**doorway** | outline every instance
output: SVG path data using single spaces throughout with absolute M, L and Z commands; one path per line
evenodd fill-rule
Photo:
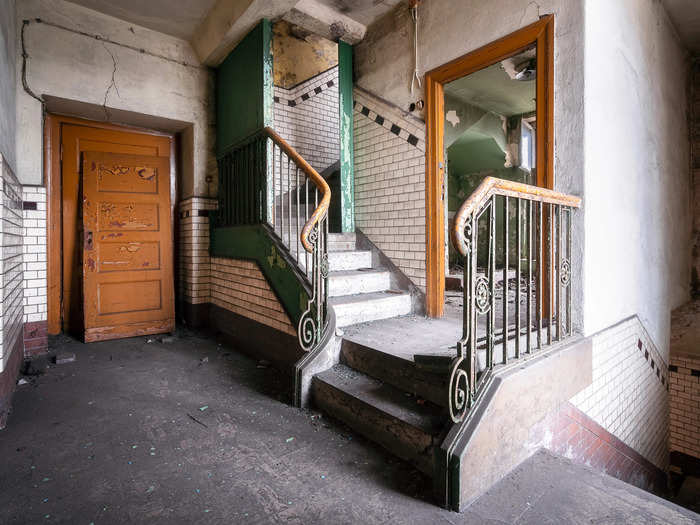
M 493 168 L 503 153 L 503 169 L 518 168 L 509 175 L 541 187 L 552 189 L 554 185 L 553 65 L 554 15 L 546 15 L 536 22 L 509 35 L 426 73 L 426 215 L 429 219 L 426 224 L 426 313 L 432 317 L 442 317 L 445 307 L 445 284 L 449 269 L 446 229 L 449 219 L 449 161 L 448 147 L 455 144 L 453 160 L 460 159 L 462 169 L 473 170 L 470 177 L 453 177 L 459 184 L 464 183 L 463 192 L 478 184 L 479 173 Z M 512 94 L 508 88 L 499 101 L 493 81 L 506 85 L 511 81 L 526 87 L 515 97 L 519 102 L 503 103 Z M 528 86 L 535 95 L 534 112 L 527 105 Z M 495 176 L 501 177 L 504 173 L 500 166 Z M 452 200 L 456 202 L 460 196 L 456 191 Z M 526 152 L 521 148 L 527 143 Z M 458 114 L 463 113 L 464 121 Z
M 173 226 L 174 178 L 171 171 L 174 143 L 173 136 L 48 114 L 45 140 L 48 202 L 47 238 L 48 248 L 48 321 L 50 334 L 69 333 L 86 341 L 92 341 L 166 332 L 174 330 Z

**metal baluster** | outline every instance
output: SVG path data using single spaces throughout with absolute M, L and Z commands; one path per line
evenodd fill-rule
M 562 337 L 562 323 L 561 316 L 562 312 L 561 295 L 562 291 L 561 278 L 562 256 L 561 241 L 562 226 L 561 224 L 562 218 L 562 210 L 560 205 L 556 205 L 557 215 L 557 223 L 556 230 L 557 228 L 556 248 L 557 252 L 556 291 L 557 314 L 556 327 L 556 337 L 557 341 L 560 341 Z
M 516 210 L 517 216 L 516 222 L 517 226 L 516 235 L 516 253 L 517 261 L 516 266 L 515 289 L 515 357 L 516 359 L 520 357 L 520 342 L 521 322 L 520 318 L 521 314 L 520 301 L 520 287 L 521 265 L 521 231 L 522 227 L 521 223 L 522 205 L 521 207 L 522 200 L 517 197 L 517 206 Z
M 488 265 L 490 294 L 489 301 L 489 319 L 487 325 L 488 351 L 487 368 L 493 368 L 493 358 L 495 339 L 495 260 L 496 252 L 495 248 L 496 224 L 496 196 L 494 195 L 491 200 L 490 211 L 489 246 L 489 256 Z
M 504 250 L 503 288 L 503 336 L 503 364 L 507 364 L 508 360 L 508 283 L 509 249 L 509 197 L 504 195 L 504 209 L 503 214 L 504 228 L 503 232 Z
M 296 196 L 296 230 L 295 234 L 296 240 L 295 244 L 296 248 L 296 259 L 298 263 L 300 259 L 300 248 L 301 250 L 300 241 L 300 212 L 301 208 L 300 204 L 299 171 L 298 167 L 295 167 Z
M 554 303 L 554 242 L 555 238 L 554 231 L 554 205 L 550 203 L 548 207 L 549 208 L 548 221 L 548 255 L 549 261 L 548 265 L 549 275 L 548 296 L 549 294 L 548 309 L 547 345 L 551 345 L 552 341 L 552 332 Z
M 291 163 L 291 159 L 287 156 L 287 199 L 288 221 L 288 234 L 287 245 L 291 253 L 292 245 L 292 208 L 291 185 L 291 171 L 290 167 Z
M 537 206 L 538 212 L 539 229 L 536 233 L 537 259 L 537 274 L 536 297 L 537 310 L 536 311 L 537 333 L 537 348 L 542 350 L 542 341 L 543 291 L 543 277 L 542 273 L 543 259 L 543 220 L 544 204 L 540 201 Z
M 567 225 L 567 258 L 569 265 L 568 269 L 567 296 L 566 313 L 567 311 L 567 324 L 568 326 L 567 335 L 572 335 L 572 316 L 571 318 L 572 288 L 571 279 L 573 270 L 572 265 L 572 228 L 573 214 L 571 208 L 567 208 L 567 214 L 568 218 Z
M 280 212 L 280 228 L 279 235 L 283 242 L 284 241 L 283 237 L 284 233 L 284 200 L 282 192 L 283 190 L 283 186 L 282 155 L 282 150 L 280 146 L 279 151 L 279 165 L 280 183 L 279 190 Z
M 305 174 L 305 223 L 309 218 L 309 179 Z M 309 257 L 309 253 L 304 249 L 305 255 L 305 271 L 307 278 L 310 274 Z
M 527 317 L 526 332 L 527 352 L 532 354 L 532 343 L 531 339 L 532 325 L 532 256 L 532 201 L 527 200 L 528 216 L 527 222 L 528 228 L 528 260 L 527 264 L 528 270 L 527 293 Z
M 250 166 L 249 149 L 247 144 L 243 149 L 243 159 L 244 169 L 242 173 L 242 189 L 241 193 L 242 207 L 242 224 L 248 224 L 249 220 L 249 207 L 250 203 L 248 198 L 249 194 Z
M 469 265 L 469 280 L 463 285 L 466 291 L 468 282 L 469 298 L 464 304 L 468 309 L 469 320 L 470 326 L 468 375 L 471 398 L 474 399 L 476 385 L 477 359 L 478 323 L 476 314 L 475 297 L 476 275 L 478 270 L 477 266 L 478 262 L 477 255 L 478 249 L 478 215 L 475 214 L 470 220 L 472 225 L 471 232 L 471 262 Z
M 234 154 L 234 161 L 232 177 L 231 181 L 232 183 L 230 188 L 232 193 L 231 200 L 233 205 L 232 214 L 232 225 L 239 225 L 239 221 L 240 206 L 237 200 L 239 194 L 238 190 L 240 167 L 240 156 L 238 150 Z

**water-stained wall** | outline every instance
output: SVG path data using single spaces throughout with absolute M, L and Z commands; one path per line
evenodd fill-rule
M 286 89 L 290 89 L 333 67 L 338 65 L 338 47 L 336 43 L 292 25 L 281 19 L 272 26 L 273 35 L 274 77 L 274 85 Z

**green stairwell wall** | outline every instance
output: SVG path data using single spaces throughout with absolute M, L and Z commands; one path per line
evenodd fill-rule
M 271 45 L 271 23 L 263 19 L 238 45 L 221 64 L 216 72 L 216 108 L 217 120 L 216 143 L 217 158 L 221 156 L 239 143 L 272 123 L 273 99 L 273 79 Z M 210 252 L 212 257 L 253 260 L 257 263 L 291 321 L 296 326 L 308 300 L 308 293 L 302 281 L 285 259 L 278 244 L 269 233 L 265 224 L 225 227 L 212 226 Z

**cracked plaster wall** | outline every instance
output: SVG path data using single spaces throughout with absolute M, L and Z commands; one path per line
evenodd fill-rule
M 35 93 L 64 101 L 65 112 L 94 119 L 151 128 L 169 132 L 182 132 L 182 153 L 181 196 L 215 196 L 216 166 L 214 156 L 213 78 L 210 70 L 201 66 L 188 42 L 131 24 L 61 0 L 24 0 L 17 4 L 17 18 L 18 34 L 23 20 L 37 18 L 75 30 L 96 34 L 113 41 L 134 46 L 135 50 L 80 35 L 41 23 L 33 23 L 26 27 L 26 50 L 30 58 L 27 69 L 28 84 Z M 40 103 L 25 93 L 18 77 L 17 82 L 17 176 L 23 184 L 42 184 L 42 119 Z M 21 51 L 18 45 L 17 58 L 19 72 L 21 67 Z M 206 183 L 207 174 L 213 176 L 214 182 Z M 184 66 L 183 61 L 195 67 Z

